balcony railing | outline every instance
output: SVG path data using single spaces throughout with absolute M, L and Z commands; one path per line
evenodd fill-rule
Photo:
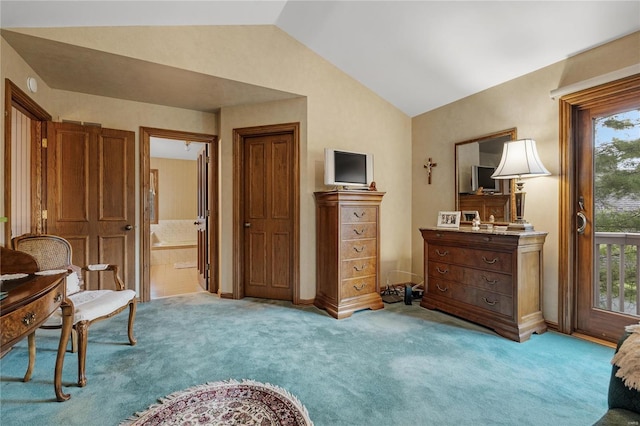
M 595 232 L 595 249 L 598 260 L 595 270 L 594 295 L 598 308 L 610 311 L 640 316 L 640 258 L 639 254 L 640 240 L 640 233 Z

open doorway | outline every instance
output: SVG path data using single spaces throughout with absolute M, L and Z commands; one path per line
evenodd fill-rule
M 150 298 L 154 299 L 207 290 L 207 280 L 198 276 L 198 234 L 199 230 L 198 197 L 199 190 L 198 173 L 198 158 L 208 148 L 203 143 L 151 137 L 150 142 L 150 188 L 149 192 L 151 249 L 150 256 Z
M 215 136 L 156 129 L 141 128 L 141 173 L 142 215 L 141 244 L 142 276 L 141 295 L 143 301 L 201 291 L 217 292 L 217 140 Z

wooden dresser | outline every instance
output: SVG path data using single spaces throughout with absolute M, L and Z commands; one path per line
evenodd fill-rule
M 380 204 L 384 193 L 371 191 L 328 191 L 330 192 L 315 192 L 316 206 L 317 259 L 317 274 L 315 306 L 325 310 L 332 316 L 339 319 L 351 316 L 353 312 L 363 309 L 382 309 L 383 305 L 379 290 Z
M 547 327 L 542 315 L 541 300 L 542 276 L 542 249 L 547 233 L 534 231 L 524 232 L 507 232 L 471 231 L 470 227 L 457 230 L 433 228 L 420 229 L 424 240 L 424 271 L 426 283 L 425 292 L 421 302 L 422 307 L 440 310 L 491 328 L 504 337 L 520 342 L 528 340 L 532 333 L 544 333 Z
M 478 211 L 482 222 L 488 222 L 491 215 L 493 215 L 496 222 L 503 222 L 508 221 L 509 206 L 511 198 L 510 195 L 485 195 L 463 194 L 459 196 L 459 209 L 463 211 Z

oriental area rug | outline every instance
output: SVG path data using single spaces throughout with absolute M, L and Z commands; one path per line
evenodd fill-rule
M 230 380 L 204 384 L 171 394 L 132 418 L 124 422 L 120 426 L 181 425 L 246 425 L 269 426 L 273 425 L 312 426 L 307 410 L 295 396 L 278 386 L 247 380 L 241 382 Z

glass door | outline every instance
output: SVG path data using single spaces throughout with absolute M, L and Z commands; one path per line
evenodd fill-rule
M 640 258 L 638 254 L 640 243 L 640 101 L 628 99 L 581 109 L 577 114 L 576 139 L 576 226 L 577 300 L 576 331 L 615 342 L 622 333 L 625 325 L 636 323 L 640 320 Z

